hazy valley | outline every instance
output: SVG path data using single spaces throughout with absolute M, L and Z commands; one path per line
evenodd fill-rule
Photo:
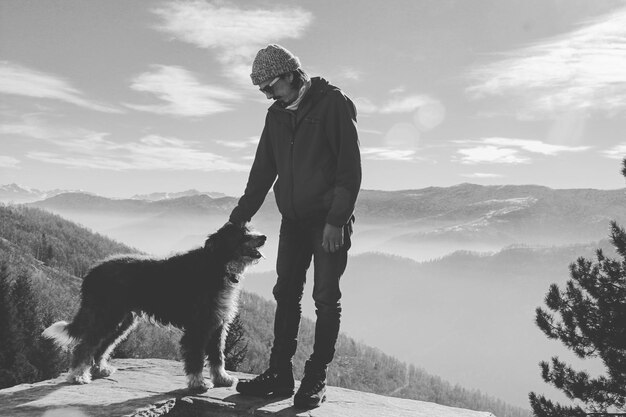
M 541 381 L 538 362 L 556 355 L 570 358 L 569 352 L 556 342 L 549 342 L 534 324 L 534 309 L 541 304 L 549 285 L 554 282 L 562 284 L 568 279 L 568 265 L 580 256 L 590 257 L 606 237 L 610 218 L 626 224 L 625 190 L 555 190 L 538 186 L 481 186 L 463 184 L 455 187 L 387 192 L 363 190 L 359 198 L 350 264 L 343 280 L 344 306 L 343 331 L 355 338 L 455 383 L 478 389 L 527 409 L 528 391 L 544 392 L 556 399 L 563 398 Z M 140 250 L 160 255 L 200 245 L 206 236 L 224 223 L 237 200 L 232 197 L 212 197 L 198 192 L 175 198 L 114 200 L 81 193 L 63 193 L 29 205 L 48 210 Z M 264 260 L 249 274 L 245 288 L 267 299 L 272 295 L 279 217 L 271 194 L 252 223 L 269 237 Z M 309 286 L 305 298 L 305 313 L 313 318 Z

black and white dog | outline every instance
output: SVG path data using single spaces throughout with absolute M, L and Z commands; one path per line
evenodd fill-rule
M 84 277 L 80 309 L 71 323 L 61 321 L 52 325 L 43 332 L 44 336 L 53 340 L 61 347 L 74 346 L 71 369 L 67 380 L 81 384 L 89 383 L 92 377 L 106 377 L 116 370 L 107 363 L 115 346 L 127 336 L 134 327 L 138 315 L 145 315 L 160 323 L 173 325 L 184 330 L 180 343 L 189 389 L 206 390 L 214 386 L 232 386 L 237 379 L 227 374 L 224 367 L 224 346 L 229 324 L 236 314 L 242 274 L 247 266 L 253 264 L 262 256 L 258 249 L 265 243 L 266 236 L 251 233 L 249 229 L 228 223 L 207 239 L 203 247 L 165 259 L 159 259 L 137 256 L 115 256 L 97 265 Z M 202 372 L 207 355 L 212 381 L 205 381 Z

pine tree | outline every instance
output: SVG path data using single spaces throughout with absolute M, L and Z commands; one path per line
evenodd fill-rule
M 561 291 L 556 284 L 552 284 L 544 301 L 549 310 L 560 315 L 560 320 L 556 320 L 554 315 L 540 308 L 536 309 L 536 325 L 551 339 L 558 339 L 580 358 L 600 358 L 606 368 L 606 375 L 593 378 L 583 371 L 577 371 L 556 357 L 552 358 L 551 363 L 541 362 L 542 378 L 565 393 L 568 398 L 577 401 L 580 405 L 562 406 L 532 392 L 528 395 L 534 415 L 540 417 L 584 416 L 589 412 L 605 413 L 611 411 L 626 412 L 626 231 L 613 221 L 611 225 L 610 239 L 620 259 L 616 260 L 608 258 L 598 248 L 595 262 L 581 257 L 569 267 L 571 279 L 567 282 L 565 290 Z M 624 159 L 622 173 L 626 177 L 626 159 Z
M 15 310 L 11 298 L 11 291 L 10 274 L 7 266 L 5 262 L 0 262 L 0 389 L 14 385 L 16 382 L 12 369 L 16 353 L 16 348 L 14 340 L 15 328 Z
M 228 334 L 226 339 L 224 352 L 225 358 L 225 365 L 228 370 L 236 371 L 244 360 L 248 351 L 248 344 L 246 340 L 242 321 L 238 313 L 230 325 Z
M 38 314 L 37 301 L 33 292 L 29 276 L 23 273 L 18 276 L 12 288 L 12 301 L 15 305 L 16 317 L 16 332 L 13 336 L 18 348 L 18 352 L 14 366 L 14 370 L 20 382 L 33 382 L 39 379 L 39 372 L 37 368 L 33 363 L 38 351 L 39 338 L 40 334 L 43 330 Z

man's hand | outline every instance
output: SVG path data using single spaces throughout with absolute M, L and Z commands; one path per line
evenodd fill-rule
M 228 221 L 221 227 L 224 227 L 230 225 L 234 225 L 239 228 L 243 228 L 246 224 L 246 222 L 234 222 Z
M 343 231 L 343 227 L 338 227 L 328 224 L 326 224 L 324 228 L 323 235 L 322 246 L 325 251 L 333 253 L 341 249 L 344 243 Z

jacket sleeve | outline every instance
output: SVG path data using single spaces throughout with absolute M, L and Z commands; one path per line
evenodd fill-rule
M 326 127 L 330 145 L 337 158 L 335 184 L 332 203 L 326 221 L 330 224 L 338 227 L 347 224 L 353 213 L 360 187 L 362 176 L 360 152 L 356 120 L 356 109 L 351 100 L 340 91 L 334 91 L 329 116 L 329 122 Z
M 255 158 L 251 169 L 246 187 L 243 195 L 239 200 L 237 205 L 230 214 L 229 221 L 235 223 L 240 223 L 249 222 L 262 205 L 265 198 L 276 177 L 277 173 L 276 165 L 266 123 L 257 147 Z

